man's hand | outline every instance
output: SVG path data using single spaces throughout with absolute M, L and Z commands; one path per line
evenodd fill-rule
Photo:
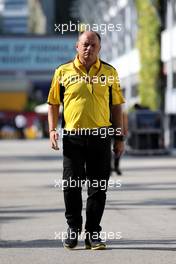
M 57 132 L 58 131 L 51 131 L 50 134 L 50 138 L 51 148 L 53 148 L 55 150 L 59 150 L 58 143 L 59 136 Z
M 115 140 L 113 148 L 113 150 L 116 156 L 120 157 L 123 153 L 124 151 L 124 141 Z

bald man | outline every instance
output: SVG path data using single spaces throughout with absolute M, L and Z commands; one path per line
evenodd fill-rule
M 59 149 L 57 142 L 59 137 L 57 130 L 59 107 L 61 103 L 63 106 L 62 134 L 63 140 L 63 178 L 64 186 L 63 190 L 65 205 L 65 215 L 68 226 L 67 235 L 64 241 L 65 248 L 75 248 L 78 242 L 78 237 L 82 230 L 83 219 L 82 218 L 82 185 L 86 185 L 88 195 L 86 205 L 85 238 L 85 249 L 105 249 L 106 245 L 101 238 L 101 232 L 102 228 L 100 224 L 104 211 L 106 198 L 106 194 L 110 172 L 111 148 L 111 143 L 112 131 L 115 138 L 113 151 L 119 156 L 123 153 L 124 147 L 122 131 L 122 115 L 121 104 L 125 103 L 122 95 L 117 72 L 113 67 L 99 58 L 99 53 L 101 46 L 101 39 L 99 34 L 91 31 L 86 31 L 80 35 L 76 45 L 77 54 L 74 60 L 59 66 L 55 71 L 48 97 L 48 118 L 51 147 L 55 150 Z

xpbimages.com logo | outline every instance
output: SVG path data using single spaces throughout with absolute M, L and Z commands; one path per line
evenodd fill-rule
M 54 182 L 54 187 L 60 189 L 60 188 L 63 190 L 67 188 L 80 188 L 87 187 L 98 188 L 101 190 L 105 190 L 108 188 L 121 188 L 122 184 L 121 180 L 120 179 L 116 179 L 116 180 L 111 179 L 107 181 L 108 180 L 98 180 L 94 179 L 90 181 L 89 179 L 79 179 L 79 176 L 77 180 L 73 179 L 70 178 L 69 180 L 61 179 L 55 179 Z
M 122 232 L 105 232 L 101 231 L 99 234 L 96 232 L 92 232 L 94 233 L 90 236 L 94 239 L 98 239 L 100 237 L 102 241 L 102 242 L 106 242 L 108 240 L 117 240 L 122 239 Z M 54 238 L 56 239 L 54 240 L 61 240 L 63 242 L 68 236 L 67 232 L 55 232 Z M 82 231 L 80 235 L 79 233 L 79 239 L 81 240 L 85 240 L 89 234 L 90 233 L 83 232 Z M 70 237 L 72 238 L 70 239 L 75 239 L 77 235 L 76 232 L 71 232 Z
M 98 136 L 102 139 L 105 139 L 107 137 L 120 136 L 122 135 L 122 129 L 120 128 L 107 127 L 93 128 L 94 129 L 86 128 L 79 128 L 79 125 L 78 128 L 72 128 L 72 130 L 66 130 L 62 128 L 58 128 L 58 133 L 61 138 L 68 135 L 73 136 L 77 135 L 84 136 L 82 135 L 93 136 Z
M 80 21 L 77 21 L 77 23 L 72 23 L 70 20 L 68 24 L 54 24 L 55 28 L 55 32 L 58 32 L 62 34 L 62 35 L 66 32 L 77 32 L 88 31 L 92 31 L 97 32 L 103 35 L 105 35 L 108 31 L 111 32 L 116 32 L 121 31 L 122 25 L 120 24 L 114 24 L 110 23 L 106 24 L 105 23 L 97 24 L 96 23 L 90 24 L 81 24 Z
M 116 76 L 110 75 L 106 76 L 103 74 L 102 74 L 99 76 L 95 75 L 91 77 L 89 75 L 81 76 L 77 74 L 76 75 L 70 74 L 71 75 L 67 74 L 67 80 L 64 75 L 62 75 L 58 78 L 58 82 L 62 84 L 64 86 L 65 79 L 70 86 L 70 84 L 81 83 L 97 85 L 96 84 L 103 86 L 116 84 L 119 85 L 120 85 L 120 81 L 118 75 Z

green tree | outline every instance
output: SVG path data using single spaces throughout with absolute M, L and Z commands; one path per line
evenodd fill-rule
M 139 49 L 141 67 L 139 75 L 140 77 L 139 88 L 138 86 L 140 99 L 142 105 L 147 106 L 154 110 L 160 107 L 160 102 L 159 82 L 160 62 L 160 22 L 158 16 L 157 10 L 158 6 L 158 0 L 155 1 L 155 6 L 151 0 L 135 0 L 138 17 L 138 26 L 137 45 L 138 51 Z

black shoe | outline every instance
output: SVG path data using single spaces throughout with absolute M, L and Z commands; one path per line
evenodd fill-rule
M 78 236 L 80 232 L 79 229 L 73 228 L 68 228 L 67 231 L 67 235 L 64 241 L 64 247 L 69 248 L 67 249 L 72 249 L 76 247 L 78 242 Z
M 86 234 L 85 243 L 85 248 L 88 249 L 98 250 L 102 250 L 106 249 L 106 244 L 103 242 L 102 241 L 99 234 L 98 233 L 94 234 L 96 232 L 94 232 L 91 234 L 87 232 Z
M 122 173 L 120 169 L 119 168 L 115 168 L 115 170 L 118 175 L 122 175 Z

